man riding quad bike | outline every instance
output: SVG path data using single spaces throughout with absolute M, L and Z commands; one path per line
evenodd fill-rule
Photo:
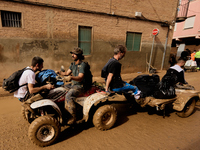
M 43 98 L 34 102 L 30 105 L 30 109 L 26 109 L 26 107 L 22 107 L 22 114 L 27 121 L 31 123 L 29 128 L 28 135 L 31 141 L 37 145 L 42 146 L 46 146 L 50 145 L 55 142 L 59 135 L 62 126 L 68 125 L 68 121 L 71 117 L 69 113 L 64 107 L 65 96 L 68 92 L 68 88 L 63 87 L 58 87 L 49 91 L 44 91 L 39 94 L 43 95 Z M 117 112 L 115 107 L 111 105 L 115 100 L 115 98 L 112 99 L 112 103 L 109 99 L 109 96 L 102 92 L 102 85 L 94 82 L 90 89 L 81 95 L 80 95 L 75 99 L 75 103 L 77 108 L 77 120 L 75 124 L 77 124 L 91 120 L 96 128 L 100 130 L 107 130 L 113 127 L 116 121 L 117 116 Z M 49 82 L 54 81 L 52 82 L 57 83 L 54 78 L 48 78 L 44 80 L 44 82 L 48 81 Z M 58 78 L 61 79 L 63 80 L 63 78 Z M 40 83 L 43 84 L 45 83 Z

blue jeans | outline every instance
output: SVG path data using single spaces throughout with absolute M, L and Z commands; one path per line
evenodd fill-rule
M 120 88 L 111 89 L 113 90 L 111 91 L 118 92 L 127 92 L 131 90 L 131 92 L 132 90 L 135 96 L 138 92 L 139 91 L 137 87 L 129 84 L 126 82 L 125 81 L 125 86 L 124 86 Z

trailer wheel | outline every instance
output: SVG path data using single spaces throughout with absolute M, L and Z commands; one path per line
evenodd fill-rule
M 117 117 L 117 112 L 115 107 L 111 105 L 106 105 L 99 107 L 96 111 L 93 117 L 93 123 L 96 128 L 100 130 L 107 130 L 111 128 L 115 124 Z
M 186 104 L 183 110 L 176 113 L 179 117 L 185 118 L 190 116 L 193 112 L 196 104 L 196 102 L 194 98 L 193 98 L 189 100 Z
M 42 116 L 34 120 L 31 124 L 29 128 L 28 135 L 31 141 L 37 145 L 43 147 L 50 145 L 56 141 L 59 135 L 60 131 L 60 126 L 58 121 L 54 118 L 50 116 Z

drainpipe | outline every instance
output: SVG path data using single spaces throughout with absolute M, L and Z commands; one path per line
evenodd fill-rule
M 167 46 L 168 39 L 169 33 L 170 28 L 168 24 L 168 29 L 166 37 L 166 40 L 164 48 L 163 57 L 162 59 L 161 70 L 163 70 L 163 68 L 165 57 Z
M 111 10 L 112 4 L 112 0 L 110 0 L 110 13 L 111 15 Z

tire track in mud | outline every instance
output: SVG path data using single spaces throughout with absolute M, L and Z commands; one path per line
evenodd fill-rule
M 179 150 L 199 150 L 200 144 L 200 132 L 199 128 L 200 124 L 200 102 L 197 103 L 196 108 L 196 112 L 187 118 L 181 118 L 176 115 L 175 112 L 172 113 L 164 119 L 163 119 L 161 115 L 154 113 L 150 114 L 144 109 L 136 112 L 132 112 L 128 105 L 117 105 L 118 115 L 118 119 L 116 125 L 111 129 L 107 131 L 100 131 L 91 126 L 87 127 L 82 125 L 75 128 L 62 128 L 61 136 L 58 140 L 58 142 L 49 147 L 41 148 L 31 143 L 31 142 L 28 138 L 28 131 L 29 125 L 22 117 L 20 113 L 21 106 L 19 101 L 11 95 L 0 97 L 0 149 L 3 150 L 36 150 L 40 149 L 45 150 L 63 149 L 78 150 L 78 149 L 85 150 L 94 150 L 92 149 L 100 150 L 104 149 L 111 150 L 120 150 L 124 149 L 129 150 L 135 149 L 136 150 L 147 149 L 164 150 L 168 149 Z M 199 77 L 200 73 L 199 71 L 194 73 L 186 73 L 186 80 L 198 90 L 200 90 L 199 81 L 195 80 Z M 125 80 L 130 80 L 138 74 L 129 74 L 121 77 Z M 3 94 L 0 90 L 0 94 Z

